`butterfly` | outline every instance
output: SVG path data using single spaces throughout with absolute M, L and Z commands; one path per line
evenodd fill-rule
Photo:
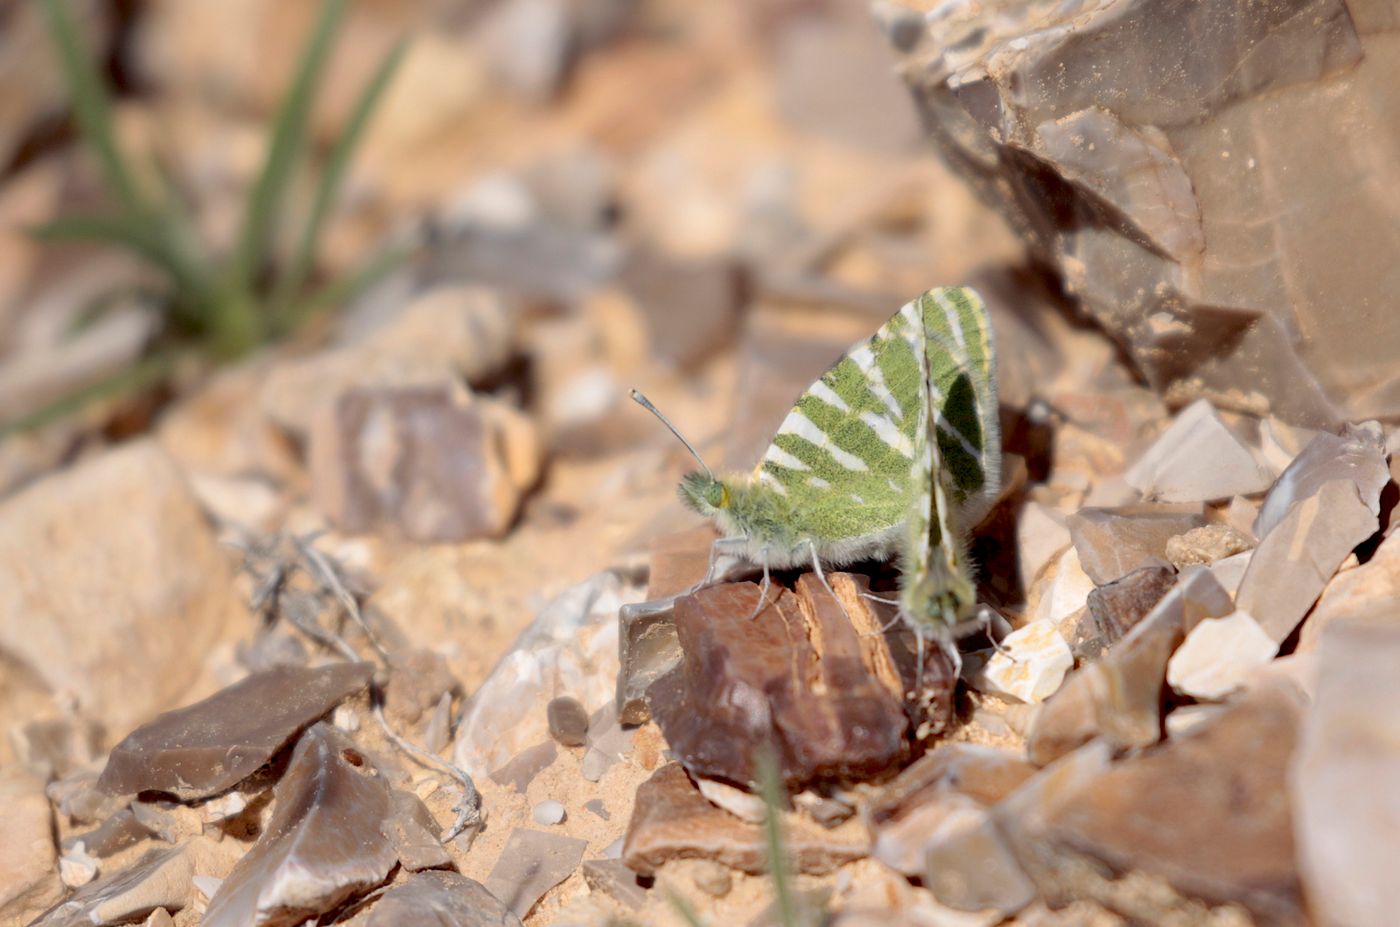
M 929 636 L 949 647 L 953 631 L 976 607 L 975 584 L 964 541 L 997 498 L 1001 469 L 994 342 L 985 304 L 974 290 L 952 287 L 933 289 L 904 305 L 870 338 L 853 346 L 799 397 L 752 473 L 716 476 L 679 432 L 641 394 L 632 394 L 667 425 L 703 468 L 683 476 L 678 491 L 684 504 L 715 522 L 721 533 L 710 558 L 729 553 L 762 568 L 766 593 L 770 571 L 810 565 L 825 584 L 824 570 L 865 560 L 898 558 L 901 570 L 899 613 L 922 641 Z

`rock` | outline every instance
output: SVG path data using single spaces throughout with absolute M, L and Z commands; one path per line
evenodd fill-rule
M 676 871 L 686 876 L 699 889 L 714 898 L 722 898 L 728 895 L 733 887 L 733 880 L 728 869 L 719 863 L 705 859 L 677 860 L 667 865 L 667 872 Z
M 1233 596 L 1237 595 L 1239 587 L 1247 570 L 1253 555 L 1252 550 L 1217 561 L 1210 565 L 1210 570 L 1220 584 Z
M 260 386 L 259 403 L 265 417 L 298 438 L 305 439 L 343 396 L 356 390 L 381 391 L 432 387 L 459 380 L 480 384 L 499 371 L 514 350 L 518 315 L 516 308 L 491 291 L 472 286 L 444 284 L 429 289 L 404 304 L 395 304 L 396 312 L 387 319 L 376 319 L 352 332 L 352 342 L 300 359 L 279 362 L 266 372 Z
M 0 817 L 0 919 L 15 923 L 26 923 L 58 897 L 62 890 L 55 872 L 57 857 L 53 836 L 54 822 L 42 779 L 18 767 L 10 766 L 0 770 L 0 803 L 6 811 Z
M 718 780 L 695 776 L 694 781 L 701 794 L 714 805 L 749 823 L 760 824 L 767 818 L 767 806 L 762 796 L 741 789 Z
M 1044 621 L 1034 621 L 1012 632 L 1001 641 L 1000 648 L 990 659 L 979 675 L 978 683 L 991 691 L 1028 703 L 1038 703 L 1053 695 L 1075 662 L 1070 647 L 1054 625 Z
M 1311 168 L 1361 113 L 1387 107 L 1396 69 L 1378 50 L 1388 42 L 1389 10 L 1350 6 L 1331 0 L 1294 0 L 1284 6 L 1244 10 L 1225 2 L 1197 6 L 1186 16 L 1169 15 L 1156 4 L 1030 5 L 1008 14 L 982 6 L 952 7 L 925 21 L 926 33 L 901 68 L 921 101 L 929 130 L 951 163 L 1023 233 L 1035 253 L 1057 267 L 1087 312 L 1124 345 L 1154 388 L 1180 402 L 1204 396 L 1255 414 L 1273 413 L 1289 423 L 1315 425 L 1397 414 L 1396 372 L 1391 364 L 1400 327 L 1374 323 L 1365 308 L 1384 298 L 1388 282 L 1379 269 L 1400 238 L 1390 221 L 1391 197 L 1367 197 L 1360 190 L 1397 190 L 1400 158 L 1342 158 L 1317 171 Z M 1336 203 L 1339 212 L 1319 224 L 1299 204 Z M 1375 142 L 1388 152 L 1400 151 L 1400 142 L 1381 132 Z M 1287 275 L 1247 273 L 1256 267 L 1288 268 Z M 1275 183 L 1306 172 L 1307 183 Z M 1340 269 L 1356 265 L 1373 270 L 1349 275 Z
M 419 872 L 403 882 L 390 887 L 372 907 L 366 927 L 408 927 L 412 925 L 431 924 L 441 927 L 520 927 L 520 920 L 481 883 L 454 872 Z
M 1168 559 L 1166 550 L 1169 540 L 1204 524 L 1199 508 L 1173 509 L 1160 506 L 1143 505 L 1114 509 L 1084 508 L 1069 518 L 1069 531 L 1084 571 L 1100 586 L 1113 582 L 1140 568 L 1167 565 Z
M 996 821 L 1010 840 L 1018 861 L 1049 905 L 1057 907 L 1077 899 L 1094 899 L 1136 922 L 1165 923 L 1188 915 L 1196 898 L 1210 905 L 1242 905 L 1261 923 L 1305 924 L 1286 785 L 1304 705 L 1301 695 L 1290 683 L 1259 686 L 1208 721 L 1155 749 L 1107 766 L 1107 746 L 1091 745 L 1044 770 L 996 808 Z M 1132 891 L 1117 878 L 1124 873 L 1138 873 L 1164 881 L 1173 891 Z
M 297 923 L 320 914 L 383 882 L 399 858 L 382 829 L 392 810 L 390 793 L 383 776 L 333 728 L 320 724 L 304 733 L 293 751 L 287 770 L 274 792 L 275 808 L 258 843 L 237 863 L 211 899 L 202 923 L 208 927 Z
M 51 909 L 33 923 L 31 927 L 87 927 L 91 925 L 114 925 L 141 919 L 158 908 L 176 912 L 191 903 L 193 887 L 194 864 L 184 845 L 170 848 L 151 850 L 126 868 L 88 883 L 63 902 Z
M 1027 755 L 1036 765 L 1046 765 L 1099 736 L 1118 749 L 1142 748 L 1160 740 L 1162 693 L 1169 659 L 1189 631 L 1206 618 L 1221 617 L 1235 610 L 1232 601 L 1208 570 L 1189 568 L 1159 604 L 1101 659 L 1074 672 L 1039 712 L 1027 743 Z
M 99 723 L 73 717 L 61 717 L 29 721 L 12 727 L 10 731 L 10 743 L 14 750 L 16 761 L 47 777 L 61 778 L 79 769 L 86 769 L 105 752 L 103 744 L 105 733 Z
M 544 607 L 473 695 L 459 724 L 454 749 L 455 763 L 473 775 L 487 775 L 523 750 L 549 740 L 546 705 L 558 692 L 570 692 L 586 706 L 606 704 L 614 695 L 618 670 L 618 612 L 624 603 L 642 599 L 642 589 L 610 570 L 568 589 Z
M 1387 602 L 1400 598 L 1400 534 L 1392 533 L 1378 546 L 1371 559 L 1357 568 L 1340 573 L 1329 582 L 1322 596 L 1302 627 L 1297 652 L 1314 652 L 1327 627 L 1336 621 L 1371 618 Z
M 1254 540 L 1226 524 L 1211 524 L 1192 529 L 1167 541 L 1165 551 L 1166 559 L 1178 569 L 1194 565 L 1208 565 L 1249 550 L 1254 546 Z
M 511 787 L 521 794 L 525 794 L 531 781 L 542 771 L 552 765 L 559 753 L 553 742 L 545 742 L 523 751 L 503 766 L 489 774 L 489 778 L 499 785 Z
M 452 674 L 445 657 L 435 651 L 424 649 L 417 649 L 391 656 L 389 677 L 384 689 L 384 708 L 390 719 L 405 725 L 417 724 L 427 713 L 433 710 L 444 695 L 450 696 L 460 690 L 460 685 Z
M 549 701 L 546 711 L 550 735 L 561 745 L 569 747 L 582 746 L 586 743 L 589 725 L 588 715 L 582 703 L 571 696 L 559 696 Z
M 633 732 L 621 726 L 614 704 L 610 703 L 599 709 L 590 719 L 586 750 L 581 763 L 581 774 L 586 781 L 595 782 L 600 780 L 605 771 L 632 751 Z
M 1320 925 L 1381 925 L 1389 922 L 1400 899 L 1400 891 L 1384 863 L 1399 851 L 1394 822 L 1400 814 L 1400 802 L 1390 784 L 1400 770 L 1400 755 L 1394 747 L 1400 734 L 1400 701 L 1396 697 L 1395 662 L 1400 651 L 1400 614 L 1393 601 L 1377 604 L 1369 620 L 1341 620 L 1331 623 L 1321 635 L 1319 679 L 1316 696 L 1304 722 L 1290 785 L 1299 860 L 1308 897 Z
M 1125 474 L 1126 481 L 1146 497 L 1169 503 L 1206 502 L 1262 492 L 1270 487 L 1271 476 L 1245 444 L 1231 431 L 1208 401 L 1198 400 L 1178 414 L 1172 424 Z
M 1261 541 L 1252 556 L 1235 598 L 1239 609 L 1252 615 L 1270 638 L 1282 644 L 1305 615 L 1345 558 L 1358 546 L 1377 532 L 1378 518 L 1358 495 L 1356 484 L 1346 479 L 1325 483 L 1317 493 L 1294 504 L 1284 518 Z
M 616 697 L 620 717 L 625 723 L 640 724 L 652 719 L 646 695 L 651 685 L 674 670 L 681 661 L 682 654 L 674 623 L 674 600 L 669 598 L 625 605 L 619 613 L 620 662 L 621 668 L 618 676 Z
M 1032 620 L 1058 624 L 1085 607 L 1090 593 L 1096 588 L 1096 584 L 1083 569 L 1077 549 L 1071 546 L 1054 562 L 1054 566 L 1041 575 L 1039 588 L 1033 590 L 1033 596 L 1039 594 L 1034 607 Z
M 647 902 L 647 889 L 641 884 L 638 875 L 617 859 L 585 860 L 582 865 L 583 876 L 591 891 L 605 895 L 629 908 L 636 909 L 640 908 Z
M 558 825 L 565 820 L 565 809 L 562 803 L 555 800 L 546 800 L 535 805 L 532 810 L 532 817 L 537 824 L 544 826 Z
M 162 791 L 186 800 L 202 798 L 227 790 L 255 772 L 302 730 L 330 711 L 337 703 L 367 686 L 374 670 L 370 664 L 333 664 L 322 668 L 282 667 L 255 674 L 193 705 L 166 713 L 133 732 L 114 748 L 98 784 L 110 794 L 123 795 L 147 791 Z
M 944 821 L 970 807 L 979 808 L 999 801 L 1035 773 L 1034 767 L 1006 751 L 958 743 L 939 745 L 871 795 L 863 813 L 873 836 L 872 856 L 907 876 L 924 875 L 930 835 Z
M 1030 501 L 1021 510 L 1016 529 L 1017 546 L 1022 588 L 1029 589 L 1034 581 L 1051 561 L 1061 554 L 1071 543 L 1071 537 L 1062 514 L 1038 502 Z
M 648 334 L 652 352 L 657 359 L 682 369 L 690 369 L 735 339 L 742 291 L 739 270 L 731 260 L 717 257 L 681 259 L 650 251 L 640 251 L 632 254 L 624 264 L 620 280 L 637 307 Z
M 454 861 L 441 842 L 442 830 L 418 795 L 399 789 L 391 791 L 391 810 L 380 830 L 390 841 L 403 868 L 414 872 L 448 866 Z
M 1358 495 L 1372 513 L 1379 516 L 1381 491 L 1391 479 L 1386 460 L 1387 454 L 1379 425 L 1371 421 L 1362 425 L 1345 424 L 1342 436 L 1319 432 L 1303 449 L 1281 474 L 1265 499 L 1253 524 L 1255 537 L 1264 538 L 1283 521 L 1294 504 L 1319 492 L 1326 483 L 1334 481 L 1349 481 L 1357 487 Z
M 485 884 L 492 895 L 503 900 L 517 917 L 525 917 L 545 893 L 571 875 L 582 861 L 587 841 L 557 834 L 516 828 L 511 833 Z
M 1237 611 L 1225 617 L 1204 620 L 1189 632 L 1168 663 L 1166 680 L 1177 692 L 1204 700 L 1218 700 L 1244 685 L 1252 671 L 1268 663 L 1277 654 L 1278 646 L 1246 612 Z
M 152 832 L 137 820 L 130 808 L 124 808 L 109 817 L 96 829 L 67 837 L 60 844 L 65 853 L 81 846 L 84 852 L 98 858 L 105 858 L 152 836 Z
M 6 698 L 41 697 L 46 701 L 59 691 L 75 697 L 81 715 L 115 730 L 125 730 L 170 705 L 193 682 L 202 664 L 201 656 L 217 639 L 227 623 L 247 615 L 234 586 L 231 564 L 174 464 L 154 442 L 140 439 L 40 480 L 0 504 L 0 658 L 6 665 Z M 150 530 L 130 531 L 138 523 Z
M 349 389 L 319 415 L 312 429 L 309 454 L 316 505 L 342 530 L 359 533 L 388 525 L 413 541 L 438 542 L 500 536 L 512 523 L 523 495 L 538 475 L 540 447 L 532 426 L 520 413 L 493 400 L 472 396 L 460 387 L 441 382 L 435 385 Z
M 600 819 L 606 821 L 611 820 L 611 815 L 604 804 L 601 799 L 591 799 L 584 803 L 584 808 Z
M 1096 588 L 1087 595 L 1087 606 L 1097 632 L 1100 645 L 1095 657 L 1121 639 L 1148 614 L 1175 585 L 1177 577 L 1176 571 L 1167 566 L 1150 566 L 1136 570 L 1111 583 Z
M 706 800 L 678 763 L 664 765 L 638 788 L 636 801 L 625 839 L 622 858 L 628 867 L 644 876 L 654 875 L 661 865 L 671 860 L 700 858 L 711 860 L 748 873 L 761 873 L 767 870 L 767 843 L 761 827 L 744 822 Z M 848 825 L 833 832 L 814 826 L 791 814 L 784 816 L 784 831 L 791 864 L 796 871 L 809 874 L 830 873 L 844 864 L 867 855 L 866 840 Z
M 972 802 L 967 802 L 939 820 L 925 838 L 923 866 L 918 872 L 929 890 L 940 903 L 958 911 L 981 912 L 990 909 L 1002 915 L 1014 914 L 1036 898 L 1036 887 L 1020 866 L 990 811 Z
M 674 619 L 684 655 L 681 668 L 653 684 L 648 694 L 652 712 L 677 757 L 695 774 L 742 783 L 754 781 L 753 758 L 760 745 L 777 744 L 782 778 L 794 787 L 824 778 L 866 778 L 897 765 L 908 750 L 903 738 L 908 725 L 902 706 L 903 685 L 879 630 L 881 625 L 849 574 L 830 574 L 829 581 L 841 600 L 831 599 L 813 574 L 800 577 L 795 594 L 775 585 L 770 605 L 751 620 L 760 589 L 753 583 L 715 585 L 677 600 Z
M 88 884 L 97 877 L 100 867 L 99 861 L 88 854 L 82 844 L 69 849 L 65 849 L 59 860 L 58 866 L 60 879 L 67 888 L 78 888 Z

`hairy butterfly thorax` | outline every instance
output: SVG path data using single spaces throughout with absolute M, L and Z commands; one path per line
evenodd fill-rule
M 763 570 L 766 591 L 769 570 L 809 566 L 825 581 L 823 570 L 864 560 L 897 557 L 901 569 L 900 614 L 919 635 L 949 644 L 954 627 L 972 615 L 977 602 L 965 538 L 995 500 L 999 486 L 1001 449 L 997 423 L 995 349 L 984 303 L 968 288 L 939 288 L 908 302 L 870 338 L 854 346 L 799 397 L 751 474 L 717 477 L 666 418 L 634 390 L 634 397 L 659 417 L 699 462 L 702 470 L 685 475 L 679 489 L 684 504 L 714 521 L 722 534 L 714 552 L 742 557 Z

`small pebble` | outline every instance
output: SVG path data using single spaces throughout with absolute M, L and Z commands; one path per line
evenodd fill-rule
M 692 861 L 690 874 L 693 882 L 698 889 L 715 898 L 722 898 L 728 895 L 732 889 L 732 878 L 728 870 L 722 865 L 711 860 L 700 859 Z
M 551 700 L 547 707 L 547 718 L 550 734 L 561 745 L 572 747 L 583 746 L 586 742 L 589 723 L 588 715 L 583 705 L 576 699 L 570 696 L 560 696 Z
M 584 804 L 584 808 L 592 813 L 604 821 L 610 820 L 611 816 L 603 803 L 600 799 L 593 799 L 588 801 Z
M 541 825 L 558 825 L 565 819 L 565 809 L 561 802 L 554 800 L 545 800 L 534 806 L 532 813 L 535 822 Z

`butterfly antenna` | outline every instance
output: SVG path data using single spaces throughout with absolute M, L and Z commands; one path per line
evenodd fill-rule
M 651 412 L 684 446 L 700 465 L 711 479 L 714 479 L 714 474 L 691 443 L 686 439 L 666 416 L 644 395 L 635 388 L 630 391 L 631 398 L 644 408 Z

